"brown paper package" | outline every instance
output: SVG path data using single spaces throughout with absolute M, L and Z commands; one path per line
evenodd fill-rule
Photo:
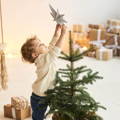
M 106 61 L 111 59 L 111 53 L 109 51 L 106 51 L 102 52 L 102 60 L 105 60 Z M 96 59 L 100 60 L 100 51 L 98 49 L 96 52 Z
M 15 109 L 16 119 L 17 120 L 24 120 L 26 118 L 31 116 L 31 110 L 30 105 L 28 108 L 19 110 Z M 11 104 L 6 104 L 8 105 L 4 105 L 4 116 L 9 118 L 13 118 L 12 112 L 12 108 Z
M 98 36 L 98 30 L 96 29 L 91 29 L 88 34 L 88 38 L 91 40 L 97 40 Z M 104 30 L 101 30 L 101 35 L 100 40 L 105 40 L 106 30 L 102 29 Z
M 104 45 L 115 45 L 115 34 L 110 33 L 106 33 L 106 36 L 105 37 L 106 41 Z M 117 36 L 117 42 L 119 46 L 120 44 L 120 36 L 118 34 Z

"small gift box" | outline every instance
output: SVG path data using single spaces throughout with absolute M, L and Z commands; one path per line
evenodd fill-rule
M 80 24 L 74 24 L 72 29 L 74 29 L 71 31 L 76 32 L 85 32 L 85 26 Z
M 109 33 L 107 33 L 106 44 L 105 42 L 105 47 L 113 50 L 113 56 L 120 56 L 119 54 L 120 44 L 120 36 L 118 35 L 113 34 Z
M 96 59 L 101 60 L 108 60 L 112 59 L 113 55 L 113 53 L 112 49 L 107 49 L 103 47 L 99 49 L 96 51 Z
M 29 105 L 27 108 L 18 110 L 19 109 L 14 108 L 11 104 L 6 104 L 8 105 L 4 105 L 4 117 L 13 118 L 17 120 L 24 120 L 26 118 L 31 116 L 31 109 Z
M 17 109 L 20 110 L 20 109 L 24 109 L 28 107 L 28 100 L 25 98 L 21 96 L 22 97 L 11 97 L 11 105 Z
M 105 40 L 106 29 L 105 31 L 105 29 L 90 29 L 90 31 L 88 33 L 88 38 L 93 41 L 94 40 Z
M 102 24 L 89 24 L 88 27 L 92 29 L 105 29 L 104 25 Z
M 107 31 L 111 33 L 118 34 L 120 34 L 120 20 L 112 19 L 111 19 L 107 21 Z
M 117 41 L 118 43 L 119 40 L 117 39 L 120 39 L 120 37 L 117 36 L 117 35 L 110 33 L 106 33 L 106 40 L 105 45 L 115 45 Z
M 120 25 L 120 20 L 114 19 L 111 19 L 107 20 L 107 25 L 111 26 L 110 25 L 116 26 Z

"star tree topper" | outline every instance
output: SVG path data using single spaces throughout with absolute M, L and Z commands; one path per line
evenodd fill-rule
M 56 20 L 57 24 L 62 24 L 67 23 L 67 21 L 63 19 L 64 14 L 60 14 L 57 8 L 57 12 L 49 3 L 50 10 L 51 8 L 51 13 L 50 13 L 54 19 L 55 22 Z

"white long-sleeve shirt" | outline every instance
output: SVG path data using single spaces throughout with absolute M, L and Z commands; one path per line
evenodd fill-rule
M 50 43 L 49 48 L 49 49 L 48 53 L 44 54 L 41 54 L 36 58 L 35 63 L 37 69 L 36 70 L 37 77 L 36 81 L 32 84 L 32 88 L 33 92 L 34 93 L 39 96 L 45 96 L 44 92 L 49 89 L 54 87 L 55 78 L 56 72 L 56 64 L 58 56 L 60 55 L 61 49 L 55 46 L 51 43 L 54 43 L 55 39 L 54 38 L 53 42 Z

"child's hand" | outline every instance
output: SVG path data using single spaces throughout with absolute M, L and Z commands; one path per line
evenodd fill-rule
M 61 35 L 65 35 L 65 34 L 67 30 L 67 28 L 63 23 L 61 31 Z
M 57 23 L 55 31 L 54 36 L 58 37 L 59 36 L 61 31 L 62 25 L 58 24 Z

